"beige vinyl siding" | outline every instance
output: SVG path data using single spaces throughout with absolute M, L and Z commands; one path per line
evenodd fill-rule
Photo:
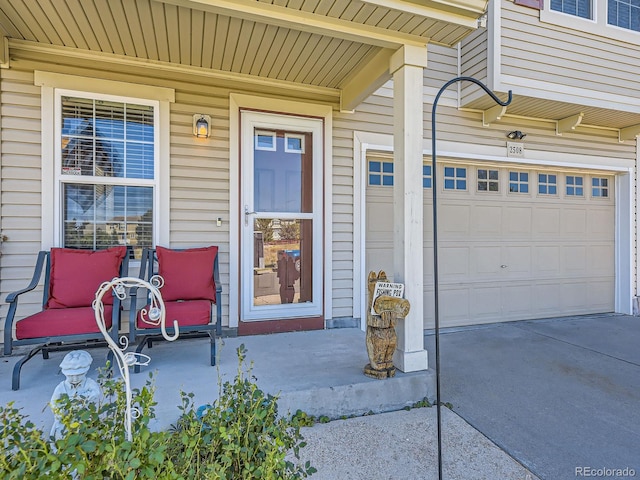
M 640 43 L 632 44 L 555 25 L 541 22 L 537 10 L 515 5 L 511 2 L 503 0 L 501 4 L 502 8 L 501 53 L 501 74 L 543 81 L 547 83 L 592 90 L 623 96 L 640 97 L 640 86 L 636 80 L 640 72 Z
M 86 61 L 14 51 L 12 55 L 12 69 L 2 70 L 2 124 L 3 128 L 2 179 L 2 232 L 10 238 L 3 246 L 4 255 L 0 259 L 1 292 L 3 301 L 8 293 L 26 286 L 31 277 L 37 253 L 41 245 L 41 176 L 40 87 L 34 86 L 33 73 L 35 69 L 125 82 L 175 88 L 175 102 L 170 105 L 170 241 L 173 248 L 216 243 L 220 248 L 220 265 L 223 288 L 223 324 L 228 324 L 229 258 L 231 254 L 229 242 L 229 134 L 229 96 L 230 92 L 270 96 L 276 94 L 289 100 L 319 103 L 335 99 L 309 92 L 293 94 L 289 91 L 268 87 L 232 87 L 227 82 L 186 74 L 163 74 L 161 70 L 132 67 L 116 67 L 95 61 L 89 69 Z M 349 126 L 354 117 L 362 128 L 389 134 L 391 121 L 384 113 L 392 110 L 392 98 L 374 97 L 361 111 L 354 114 L 336 114 L 335 125 L 333 178 L 334 244 L 325 248 L 334 248 L 334 265 L 326 272 L 333 272 L 334 308 L 327 317 L 353 316 L 353 133 Z M 192 134 L 192 118 L 195 113 L 205 113 L 212 116 L 212 135 L 208 141 L 196 141 Z M 39 309 L 40 296 L 35 295 L 24 309 L 21 301 L 19 316 Z M 0 303 L 2 318 L 6 315 L 7 304 Z M 215 226 L 217 217 L 222 217 L 222 227 Z
M 488 82 L 488 34 L 487 29 L 478 29 L 463 40 L 460 44 L 460 53 L 461 75 L 475 78 L 485 84 Z M 461 104 L 465 105 L 474 98 L 485 93 L 479 90 L 478 87 L 470 83 L 465 83 L 461 85 Z
M 33 72 L 16 69 L 0 69 L 0 123 L 2 130 L 2 151 L 0 161 L 0 235 L 6 236 L 7 240 L 1 244 L 0 267 L 0 318 L 5 319 L 8 307 L 3 301 L 8 293 L 25 287 L 31 279 L 36 256 L 41 247 L 41 206 L 40 185 L 41 181 L 40 128 L 41 123 L 40 88 L 33 85 Z M 21 312 L 27 314 L 37 311 L 40 307 L 42 290 L 27 294 L 24 299 L 24 308 Z
M 446 82 L 458 76 L 457 58 L 458 54 L 457 48 L 452 48 L 435 45 L 429 45 L 428 50 L 427 67 L 424 72 L 425 91 L 432 98 L 425 100 L 428 103 L 432 102 L 435 95 Z M 450 90 L 442 94 L 446 98 L 457 99 L 456 88 L 451 85 Z

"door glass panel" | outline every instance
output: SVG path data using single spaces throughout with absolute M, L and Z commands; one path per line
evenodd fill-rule
M 254 222 L 254 293 L 253 302 L 254 306 L 312 302 L 312 220 L 301 219 L 258 218 Z
M 312 177 L 312 150 L 311 133 L 287 132 L 280 130 L 271 131 L 254 129 L 254 212 L 312 213 L 313 188 Z

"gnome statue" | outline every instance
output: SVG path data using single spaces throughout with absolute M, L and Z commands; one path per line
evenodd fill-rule
M 62 413 L 57 404 L 59 399 L 65 394 L 72 399 L 80 399 L 85 402 L 97 402 L 101 396 L 101 391 L 100 387 L 96 381 L 86 376 L 93 359 L 89 353 L 83 350 L 75 350 L 68 353 L 60 364 L 60 368 L 66 379 L 57 385 L 50 400 L 50 405 L 54 414 L 54 423 L 51 430 L 50 436 L 55 439 L 59 438 L 63 432 L 63 426 L 61 422 Z

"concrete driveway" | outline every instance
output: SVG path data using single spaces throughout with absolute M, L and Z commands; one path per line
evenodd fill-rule
M 582 478 L 640 478 L 640 317 L 606 314 L 507 323 L 456 329 L 442 330 L 440 340 L 442 401 L 453 403 L 453 410 L 541 479 L 558 480 Z M 435 368 L 434 335 L 428 333 L 424 340 L 430 356 L 430 367 Z

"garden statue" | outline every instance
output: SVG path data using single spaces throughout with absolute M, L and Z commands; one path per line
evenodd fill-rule
M 79 398 L 86 402 L 90 402 L 94 403 L 98 402 L 101 396 L 101 391 L 100 387 L 96 381 L 86 376 L 93 359 L 89 353 L 83 350 L 75 350 L 68 353 L 64 358 L 60 364 L 61 371 L 65 375 L 66 379 L 58 384 L 53 393 L 50 403 L 51 408 L 54 414 L 54 423 L 50 434 L 54 439 L 60 437 L 63 427 L 61 423 L 61 413 L 56 404 L 65 393 L 70 398 Z
M 377 275 L 372 270 L 368 277 L 368 292 L 369 296 L 367 313 L 366 346 L 370 363 L 364 367 L 364 374 L 373 378 L 382 379 L 395 376 L 395 370 L 392 357 L 396 347 L 397 340 L 395 325 L 399 318 L 404 318 L 409 313 L 410 305 L 408 300 L 394 296 L 383 294 L 374 298 L 377 282 L 388 282 L 385 272 L 381 270 Z

